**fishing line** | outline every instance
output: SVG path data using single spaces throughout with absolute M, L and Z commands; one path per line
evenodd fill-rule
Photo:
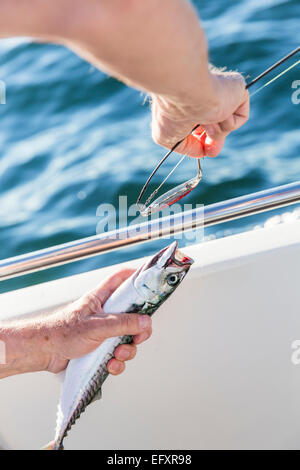
M 175 166 L 171 171 L 165 178 L 162 182 L 148 198 L 145 203 L 146 206 L 153 198 L 165 183 L 173 173 L 186 157 L 185 155 L 184 155 Z
M 252 95 L 249 96 L 253 96 L 257 93 L 264 88 L 265 88 L 270 85 L 270 84 L 274 82 L 283 75 L 293 69 L 296 65 L 300 64 L 300 60 L 296 60 L 298 61 L 294 63 L 294 64 L 289 67 L 282 72 L 277 75 L 268 82 L 266 83 L 257 90 L 250 94 Z
M 259 88 L 254 92 L 250 94 L 251 97 L 255 95 L 260 91 L 269 85 L 274 82 L 279 78 L 285 74 L 299 64 L 300 64 L 300 60 L 298 60 L 292 65 L 276 76 L 265 84 Z
M 186 157 L 186 155 L 184 155 L 178 162 L 173 169 L 169 173 L 162 182 L 155 190 L 147 199 L 145 203 L 146 206 L 153 198 L 165 183 L 177 168 L 183 161 Z M 205 134 L 205 130 L 199 137 L 200 138 Z
M 264 72 L 259 75 L 248 84 L 246 85 L 246 89 L 250 88 L 252 86 L 256 83 L 262 78 L 268 74 L 283 63 L 293 56 L 299 52 L 300 52 L 300 46 L 299 46 L 270 67 L 264 71 Z

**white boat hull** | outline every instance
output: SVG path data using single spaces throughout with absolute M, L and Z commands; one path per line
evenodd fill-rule
M 300 449 L 300 365 L 292 362 L 293 342 L 300 339 L 300 220 L 292 223 L 245 233 L 186 248 L 185 252 L 196 260 L 195 264 L 184 282 L 153 318 L 154 330 L 151 340 L 140 347 L 136 359 L 128 364 L 126 372 L 118 377 L 112 377 L 105 383 L 102 402 L 92 403 L 73 428 L 65 442 L 66 449 Z M 60 386 L 56 377 L 45 372 L 3 379 L 0 385 L 0 446 L 16 449 L 37 449 L 53 438 L 57 404 Z M 52 308 L 69 301 L 94 286 L 109 273 L 117 270 L 115 266 L 6 294 L 0 296 L 0 317 L 29 314 Z M 141 261 L 137 260 L 130 265 L 138 266 Z

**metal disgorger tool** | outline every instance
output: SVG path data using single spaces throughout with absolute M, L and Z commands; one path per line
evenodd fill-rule
M 202 172 L 200 163 L 200 159 L 197 159 L 197 164 L 198 170 L 197 175 L 193 178 L 165 193 L 161 196 L 153 200 L 159 190 L 184 159 L 186 157 L 183 156 L 154 192 L 151 193 L 144 204 L 142 203 L 142 199 L 146 191 L 151 180 L 161 166 L 167 159 L 185 139 L 185 138 L 175 144 L 160 161 L 155 168 L 147 180 L 140 193 L 136 203 L 142 216 L 146 216 L 159 211 L 166 207 L 171 205 L 184 197 L 188 194 L 198 185 L 202 178 Z M 268 74 L 300 51 L 300 47 L 298 47 L 280 60 L 267 69 L 246 85 L 246 89 L 248 89 Z M 250 95 L 253 96 L 261 90 L 279 78 L 300 63 L 300 59 Z M 201 124 L 197 124 L 192 130 L 190 134 L 192 134 Z M 205 133 L 204 131 L 200 137 Z

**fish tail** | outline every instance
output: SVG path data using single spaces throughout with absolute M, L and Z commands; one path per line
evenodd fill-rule
M 39 450 L 58 450 L 57 443 L 55 440 L 50 442 L 46 445 L 44 446 Z M 63 450 L 63 446 L 62 448 L 61 446 L 59 450 Z

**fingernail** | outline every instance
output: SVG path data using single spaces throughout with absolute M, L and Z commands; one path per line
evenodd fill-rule
M 148 329 L 150 326 L 151 321 L 149 316 L 145 315 L 141 316 L 140 315 L 139 320 L 141 329 L 144 330 Z
M 114 362 L 113 365 L 110 366 L 113 372 L 117 373 L 121 372 L 122 368 L 122 365 L 118 362 Z
M 123 360 L 126 360 L 130 358 L 130 352 L 128 350 L 124 350 L 123 352 L 122 350 L 122 356 Z

